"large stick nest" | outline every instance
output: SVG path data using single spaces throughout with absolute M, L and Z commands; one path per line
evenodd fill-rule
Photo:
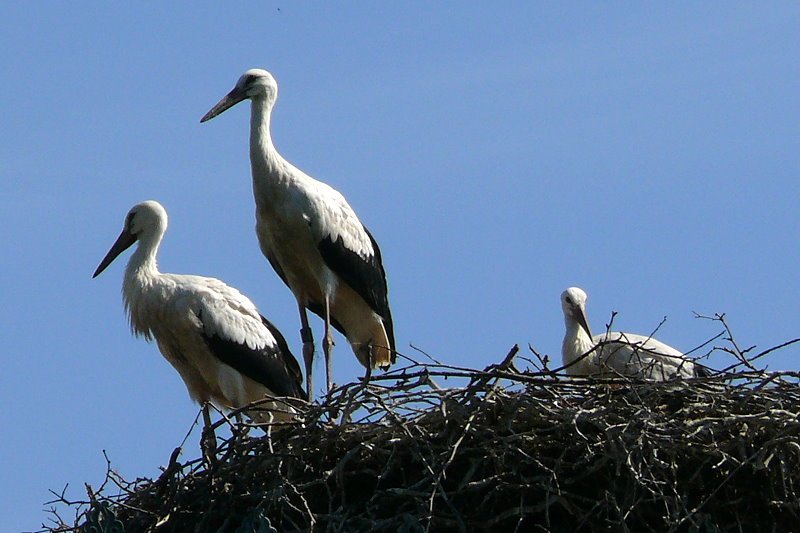
M 743 358 L 738 372 L 726 371 L 708 377 L 662 383 L 569 378 L 533 360 L 535 371 L 518 372 L 513 362 L 516 346 L 502 363 L 481 371 L 420 363 L 335 389 L 322 403 L 309 405 L 298 422 L 270 432 L 236 430 L 220 443 L 215 459 L 180 462 L 177 448 L 159 478 L 125 481 L 109 467 L 104 485 L 96 491 L 87 485 L 88 499 L 69 502 L 62 491 L 55 503 L 76 512 L 68 524 L 54 507 L 51 531 L 307 531 L 519 530 L 562 531 L 591 530 L 638 531 L 788 531 L 800 525 L 800 401 L 799 374 L 758 371 Z

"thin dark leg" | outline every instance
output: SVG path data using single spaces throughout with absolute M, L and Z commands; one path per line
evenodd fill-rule
M 329 299 L 326 295 L 325 300 L 325 336 L 323 340 L 323 347 L 325 358 L 327 385 L 327 391 L 329 394 L 333 387 L 332 380 L 331 350 L 334 344 L 330 327 L 330 304 Z
M 303 354 L 306 376 L 306 390 L 309 402 L 313 400 L 312 376 L 314 349 L 313 334 L 311 328 L 309 327 L 307 314 L 305 306 L 301 304 L 299 307 L 301 322 L 301 338 L 303 342 Z
M 201 438 L 201 447 L 204 458 L 209 465 L 213 464 L 216 458 L 216 437 L 211 422 L 209 410 L 209 403 L 205 402 L 202 409 L 203 415 L 204 425 Z
M 370 378 L 371 378 L 372 368 L 372 358 L 370 354 L 368 357 L 368 363 L 367 365 L 365 374 L 364 379 L 365 382 L 369 382 Z

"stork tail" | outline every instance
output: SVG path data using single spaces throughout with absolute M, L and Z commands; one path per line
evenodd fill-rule
M 369 342 L 361 346 L 354 346 L 356 352 L 359 356 L 360 361 L 365 367 L 378 368 L 386 371 L 391 366 L 395 359 L 392 347 L 382 323 L 377 322 L 373 325 Z

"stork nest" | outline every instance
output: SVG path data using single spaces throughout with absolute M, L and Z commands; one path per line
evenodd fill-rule
M 52 503 L 49 531 L 404 531 L 476 530 L 561 531 L 600 530 L 629 531 L 789 531 L 800 525 L 800 373 L 757 370 L 751 362 L 778 346 L 749 359 L 734 345 L 724 350 L 738 357 L 732 367 L 708 377 L 659 383 L 614 379 L 575 379 L 547 367 L 547 357 L 530 358 L 531 371 L 516 371 L 514 347 L 502 363 L 480 370 L 418 363 L 333 390 L 322 402 L 307 406 L 299 421 L 266 433 L 233 429 L 232 436 L 220 442 L 214 459 L 179 461 L 181 447 L 175 450 L 159 478 L 126 481 L 109 466 L 106 479 L 97 491 L 86 485 L 88 499 L 69 500 L 62 491 Z M 64 521 L 65 507 L 75 518 Z

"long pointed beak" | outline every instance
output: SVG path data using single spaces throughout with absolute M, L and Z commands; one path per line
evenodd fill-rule
M 200 121 L 202 123 L 207 121 L 215 117 L 240 102 L 248 98 L 248 97 L 245 91 L 237 87 L 235 87 L 205 114 Z
M 103 271 L 123 252 L 136 242 L 137 238 L 125 228 L 118 237 L 97 268 L 92 277 L 94 279 Z
M 582 308 L 578 308 L 576 314 L 576 318 L 579 324 L 589 336 L 592 339 L 592 334 L 586 317 L 585 312 Z

